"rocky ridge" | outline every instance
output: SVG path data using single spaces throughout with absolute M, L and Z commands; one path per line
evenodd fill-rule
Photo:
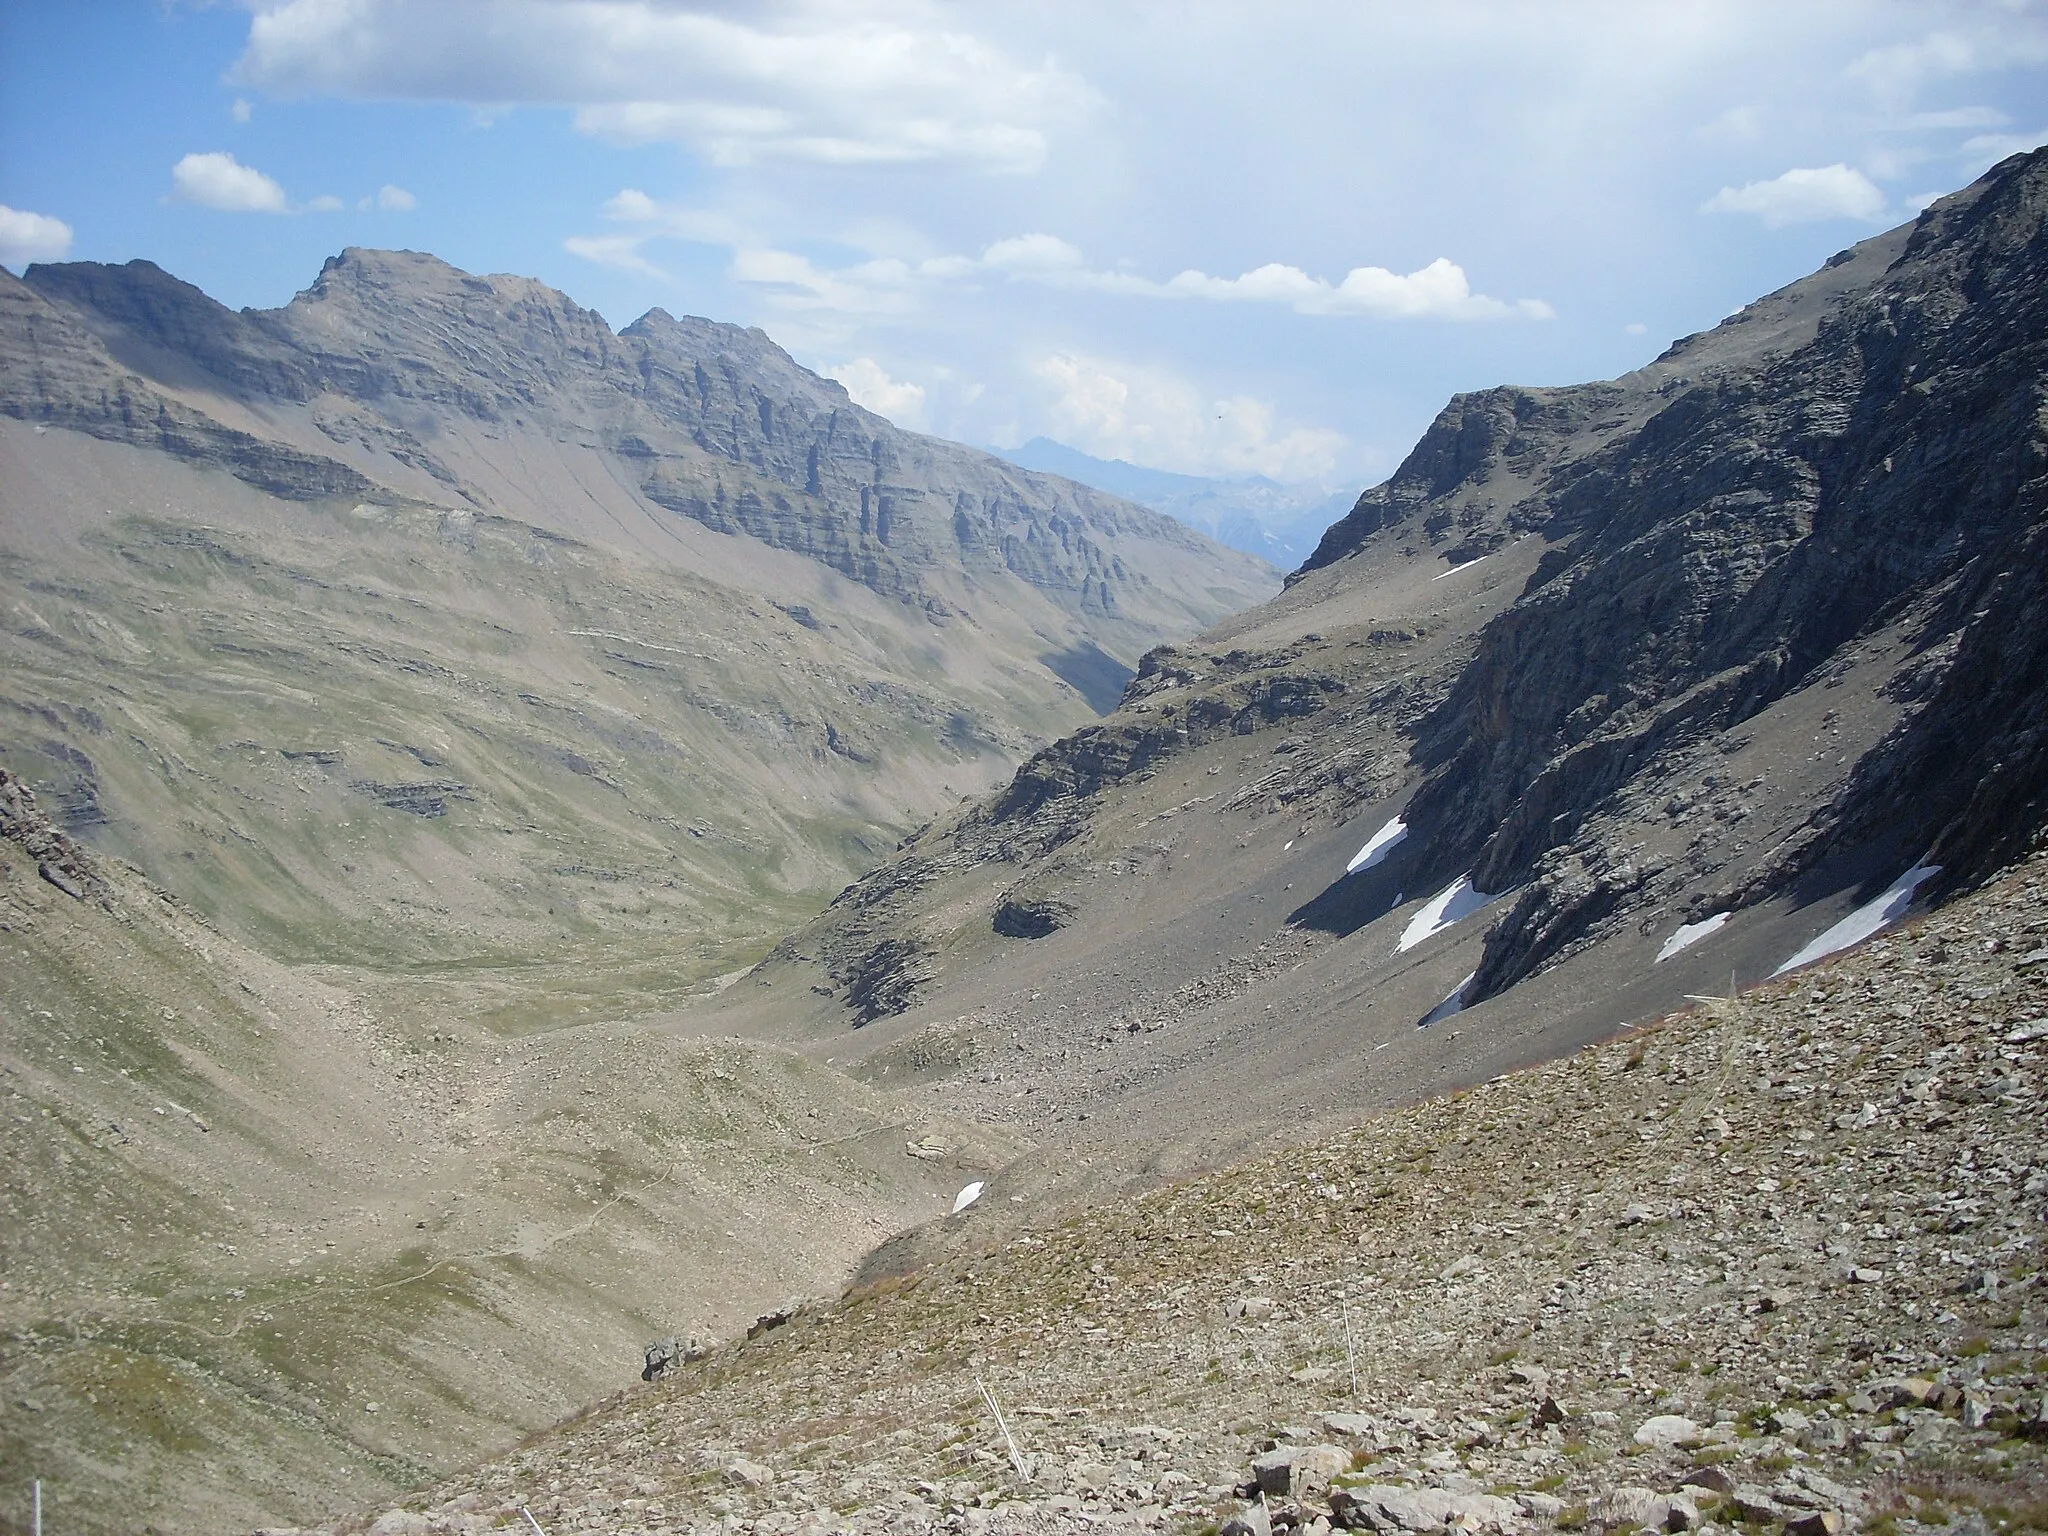
M 1075 616 L 1092 615 L 1103 626 L 1094 638 L 1122 651 L 1147 624 L 1213 620 L 1264 588 L 1260 561 L 1224 550 L 1161 515 L 1056 477 L 1035 474 L 971 449 L 905 432 L 855 405 L 838 384 L 803 370 L 762 332 L 654 310 L 615 335 L 602 317 L 529 278 L 471 276 L 421 253 L 349 250 L 329 260 L 314 284 L 280 310 L 233 312 L 149 263 L 33 265 L 4 295 L 0 411 L 205 460 L 288 495 L 363 494 L 365 469 L 395 490 L 492 510 L 521 510 L 494 468 L 463 450 L 535 430 L 608 460 L 650 505 L 814 559 L 880 592 L 922 606 L 936 622 L 976 606 L 963 582 L 1011 575 Z M 219 444 L 205 436 L 205 390 L 268 414 L 275 435 L 310 424 L 314 454 L 232 432 Z
M 1489 624 L 1451 694 L 1417 729 L 1411 821 L 1431 829 L 1435 875 L 1468 870 L 1478 889 L 1522 893 L 1491 939 L 1467 1000 L 1492 996 L 1707 871 L 1697 857 L 1665 878 L 1602 857 L 1613 809 L 1673 754 L 1731 731 L 1787 695 L 1839 685 L 1865 646 L 1887 628 L 1903 636 L 1912 658 L 1883 687 L 1901 714 L 1766 866 L 1692 898 L 1700 913 L 1746 904 L 1881 832 L 1942 866 L 1949 882 L 1972 881 L 2002 863 L 2040 814 L 2048 760 L 2040 730 L 2048 661 L 2037 649 L 2048 570 L 2048 395 L 2048 156 L 2013 157 L 1909 226 L 1842 253 L 1825 269 L 1615 383 L 1556 390 L 1497 390 L 1453 401 L 1394 477 L 1331 529 L 1304 572 L 1341 562 L 1369 539 L 1429 540 L 1460 564 L 1532 534 L 1547 548 L 1517 603 Z
M 329 1528 L 392 1535 L 520 1529 L 747 1533 L 1084 1530 L 1664 1531 L 1835 1533 L 2048 1530 L 2048 1311 L 2042 1292 L 2048 1158 L 2040 1074 L 2048 1047 L 2048 858 L 2037 855 L 1975 893 L 1837 960 L 1559 1061 L 1387 1114 L 1335 1138 L 979 1243 L 980 1206 L 956 1215 L 957 1256 L 817 1304 L 648 1388 L 624 1392 L 521 1450 L 380 1515 Z

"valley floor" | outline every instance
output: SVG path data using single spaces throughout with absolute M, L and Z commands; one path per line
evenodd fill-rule
M 1392 1112 L 1341 1136 L 1026 1230 L 972 1208 L 956 1217 L 955 1257 L 816 1307 L 649 1386 L 622 1394 L 492 1464 L 351 1525 L 379 1536 L 491 1530 L 746 1533 L 1082 1530 L 1488 1530 L 1784 1529 L 1790 1536 L 2048 1529 L 2048 1306 L 2041 1260 L 2048 1205 L 2048 856 L 2038 854 L 1973 894 L 1833 961 L 1549 1064 Z

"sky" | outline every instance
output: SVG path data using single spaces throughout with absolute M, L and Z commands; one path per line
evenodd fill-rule
M 1012 447 L 1036 435 L 1159 469 L 1348 488 L 1385 478 L 1453 392 L 1504 383 L 1559 384 L 1615 376 L 2048 137 L 2048 2 L 1694 0 L 1618 3 L 1128 0 L 249 0 L 0 0 L 0 263 L 147 258 L 235 307 L 283 305 L 346 245 L 427 250 L 469 271 L 534 275 L 622 327 L 652 307 L 755 326 L 897 424 L 982 445 Z

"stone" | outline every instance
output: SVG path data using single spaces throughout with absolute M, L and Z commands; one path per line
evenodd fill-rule
M 1733 1494 L 1737 1486 L 1736 1480 L 1724 1467 L 1717 1464 L 1694 1468 L 1686 1473 L 1682 1480 L 1682 1486 L 1701 1488 L 1726 1497 Z
M 1520 1506 L 1511 1499 L 1478 1492 L 1462 1492 L 1439 1488 L 1412 1488 L 1383 1484 L 1335 1488 L 1331 1495 L 1332 1513 L 1340 1523 L 1354 1529 L 1367 1529 L 1382 1533 L 1436 1531 L 1454 1525 L 1466 1531 L 1506 1530 L 1523 1517 Z
M 1783 1520 L 1787 1513 L 1786 1507 L 1766 1489 L 1752 1484 L 1736 1484 L 1726 1497 L 1734 1512 L 1745 1522 L 1766 1523 Z
M 774 1473 L 767 1465 L 745 1458 L 737 1458 L 727 1465 L 725 1475 L 728 1481 L 736 1485 L 756 1489 L 765 1489 L 774 1483 Z
M 1976 1430 L 1983 1428 L 1988 1422 L 1993 1411 L 1990 1402 L 1980 1394 L 1965 1391 L 1961 1407 L 1961 1422 L 1967 1430 Z
M 1670 1514 L 1670 1498 L 1646 1487 L 1624 1485 L 1606 1490 L 1589 1501 L 1587 1512 L 1589 1524 L 1604 1530 L 1634 1531 L 1641 1529 L 1663 1529 Z
M 1568 1411 L 1554 1396 L 1546 1395 L 1539 1404 L 1536 1410 L 1536 1417 L 1539 1422 L 1550 1425 L 1561 1424 L 1569 1417 Z
M 1822 1509 L 1808 1512 L 1786 1521 L 1785 1536 L 1841 1536 L 1845 1523 L 1844 1517 L 1838 1510 Z
M 1384 1433 L 1378 1420 L 1368 1415 L 1356 1413 L 1337 1412 L 1322 1415 L 1321 1423 L 1328 1433 L 1371 1442 L 1378 1441 Z
M 1509 1366 L 1505 1377 L 1509 1383 L 1530 1388 L 1538 1397 L 1549 1394 L 1550 1371 L 1536 1365 L 1517 1362 Z
M 1257 1457 L 1252 1464 L 1253 1478 L 1261 1492 L 1270 1497 L 1301 1496 L 1327 1488 L 1332 1478 L 1350 1470 L 1352 1455 L 1347 1449 L 1333 1445 L 1322 1444 L 1310 1446 L 1280 1446 Z
M 1879 1409 L 1888 1408 L 1924 1407 L 1936 1388 L 1931 1379 L 1922 1377 L 1893 1377 L 1874 1380 L 1866 1384 L 1864 1390 L 1877 1404 Z
M 1252 1504 L 1231 1517 L 1220 1527 L 1219 1536 L 1272 1536 L 1272 1527 L 1269 1513 L 1263 1504 Z
M 1832 1418 L 1825 1418 L 1816 1421 L 1798 1435 L 1798 1443 L 1810 1451 L 1839 1452 L 1847 1449 L 1851 1440 L 1847 1426 Z
M 1688 1417 L 1674 1414 L 1656 1415 L 1644 1421 L 1634 1432 L 1633 1439 L 1636 1444 L 1655 1448 L 1668 1449 L 1697 1444 L 1702 1436 L 1700 1426 Z
M 1782 1435 L 1795 1435 L 1807 1429 L 1812 1422 L 1808 1415 L 1798 1409 L 1780 1408 L 1767 1416 L 1766 1425 L 1772 1432 Z
M 430 1522 L 425 1514 L 393 1507 L 377 1517 L 368 1527 L 368 1536 L 426 1536 L 430 1529 Z

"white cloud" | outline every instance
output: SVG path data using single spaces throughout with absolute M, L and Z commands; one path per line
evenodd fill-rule
M 230 152 L 188 153 L 172 168 L 173 200 L 224 211 L 247 212 L 288 212 L 288 198 L 278 183 L 260 171 L 240 164 Z
M 903 310 L 916 287 L 997 275 L 1013 281 L 1155 299 L 1281 304 L 1306 315 L 1345 315 L 1384 319 L 1484 320 L 1554 318 L 1554 309 L 1543 300 L 1525 299 L 1512 303 L 1473 293 L 1463 269 L 1443 257 L 1406 276 L 1378 267 L 1354 267 L 1339 284 L 1312 277 L 1299 268 L 1273 262 L 1231 280 L 1188 269 L 1164 283 L 1129 272 L 1091 268 L 1075 244 L 1042 231 L 994 241 L 978 257 L 939 255 L 913 263 L 885 256 L 843 268 L 823 269 L 804 256 L 763 246 L 739 246 L 730 271 L 737 280 L 775 291 L 785 306 L 846 311 Z M 617 219 L 654 226 L 661 232 L 719 243 L 716 222 L 680 216 L 630 188 L 609 200 L 606 213 Z
M 324 194 L 315 197 L 306 204 L 307 211 L 318 212 L 331 212 L 341 210 L 345 205 L 341 198 L 332 194 Z
M 2048 61 L 2048 28 L 2038 18 L 2020 14 L 2021 6 L 2011 6 L 2001 15 L 1976 18 L 1970 24 L 1931 32 L 1916 40 L 1867 50 L 1848 65 L 1845 75 L 1863 85 L 1881 103 L 1897 110 L 1913 100 L 1931 81 L 1998 70 L 2034 66 Z
M 656 0 L 442 0 L 429 6 L 394 0 L 282 0 L 259 9 L 234 77 L 279 94 L 458 101 L 475 105 L 570 105 L 580 131 L 625 143 L 672 141 L 690 145 L 716 164 L 737 166 L 775 157 L 833 165 L 950 161 L 989 171 L 1036 171 L 1044 161 L 1051 131 L 1081 121 L 1096 101 L 1086 82 L 1049 61 L 1029 66 L 928 12 L 905 22 L 829 0 L 801 0 L 758 20 L 750 14 L 687 10 Z
M 597 264 L 665 280 L 669 275 L 642 255 L 640 249 L 645 239 L 640 236 L 615 235 L 611 236 L 576 236 L 565 239 L 563 245 L 570 253 Z
M 1163 369 L 1118 363 L 1069 352 L 1039 358 L 1032 370 L 1050 396 L 1046 409 L 1054 437 L 1097 455 L 1194 474 L 1264 474 L 1281 481 L 1315 480 L 1329 475 L 1342 459 L 1348 439 L 1333 430 L 1302 427 L 1280 429 L 1273 405 L 1243 394 L 1213 400 L 1181 376 Z
M 1911 99 L 1929 77 L 1969 72 L 1978 66 L 1978 50 L 1971 39 L 1952 30 L 1932 33 L 1914 42 L 1897 44 L 1866 52 L 1851 63 L 1845 71 L 1850 78 L 1861 81 L 1882 101 L 1895 104 Z
M 826 376 L 838 380 L 856 403 L 902 427 L 921 431 L 925 420 L 926 390 L 916 383 L 895 380 L 871 358 L 861 357 L 847 363 L 822 370 Z
M 67 223 L 57 218 L 0 204 L 0 265 L 17 271 L 31 263 L 62 260 L 68 253 L 73 240 L 73 231 Z
M 243 98 L 237 98 L 230 107 L 230 115 L 232 120 L 240 125 L 251 121 L 253 108 L 250 102 Z
M 1766 226 L 1774 228 L 1793 223 L 1843 218 L 1873 220 L 1884 213 L 1886 202 L 1885 194 L 1861 172 L 1841 163 L 1822 167 L 1792 169 L 1771 180 L 1747 183 L 1740 188 L 1725 186 L 1702 205 L 1701 212 L 1746 214 L 1760 218 Z
M 1079 271 L 1083 266 L 1083 256 L 1079 249 L 1063 239 L 1044 233 L 1032 233 L 998 241 L 988 246 L 982 254 L 980 265 L 1021 275 L 1063 274 Z
M 406 189 L 390 184 L 384 184 L 376 194 L 376 206 L 380 211 L 395 212 L 409 212 L 417 208 L 417 198 Z
M 1551 319 L 1556 312 L 1543 300 L 1525 299 L 1512 304 L 1472 292 L 1463 268 L 1441 256 L 1417 271 L 1402 276 L 1382 267 L 1354 267 L 1335 286 L 1292 265 L 1269 263 L 1233 279 L 1216 278 L 1190 269 L 1165 284 L 1166 294 L 1231 302 L 1282 303 L 1300 313 L 1314 315 L 1356 315 L 1384 319 L 1480 320 L 1510 318 Z
M 2028 152 L 2048 142 L 2048 128 L 2031 133 L 1978 135 L 1966 140 L 1962 147 L 1962 154 L 1967 170 L 1972 174 L 1978 174 L 2011 155 Z
M 907 307 L 906 289 L 913 270 L 900 259 L 883 258 L 840 269 L 823 270 L 801 254 L 765 247 L 742 247 L 734 251 L 728 274 L 735 280 L 756 288 L 780 308 L 802 310 L 824 310 L 842 313 L 897 312 Z
M 726 213 L 658 201 L 639 189 L 626 187 L 603 205 L 604 216 L 616 222 L 647 226 L 647 237 L 657 236 L 704 244 L 735 246 L 759 243 L 742 223 Z

